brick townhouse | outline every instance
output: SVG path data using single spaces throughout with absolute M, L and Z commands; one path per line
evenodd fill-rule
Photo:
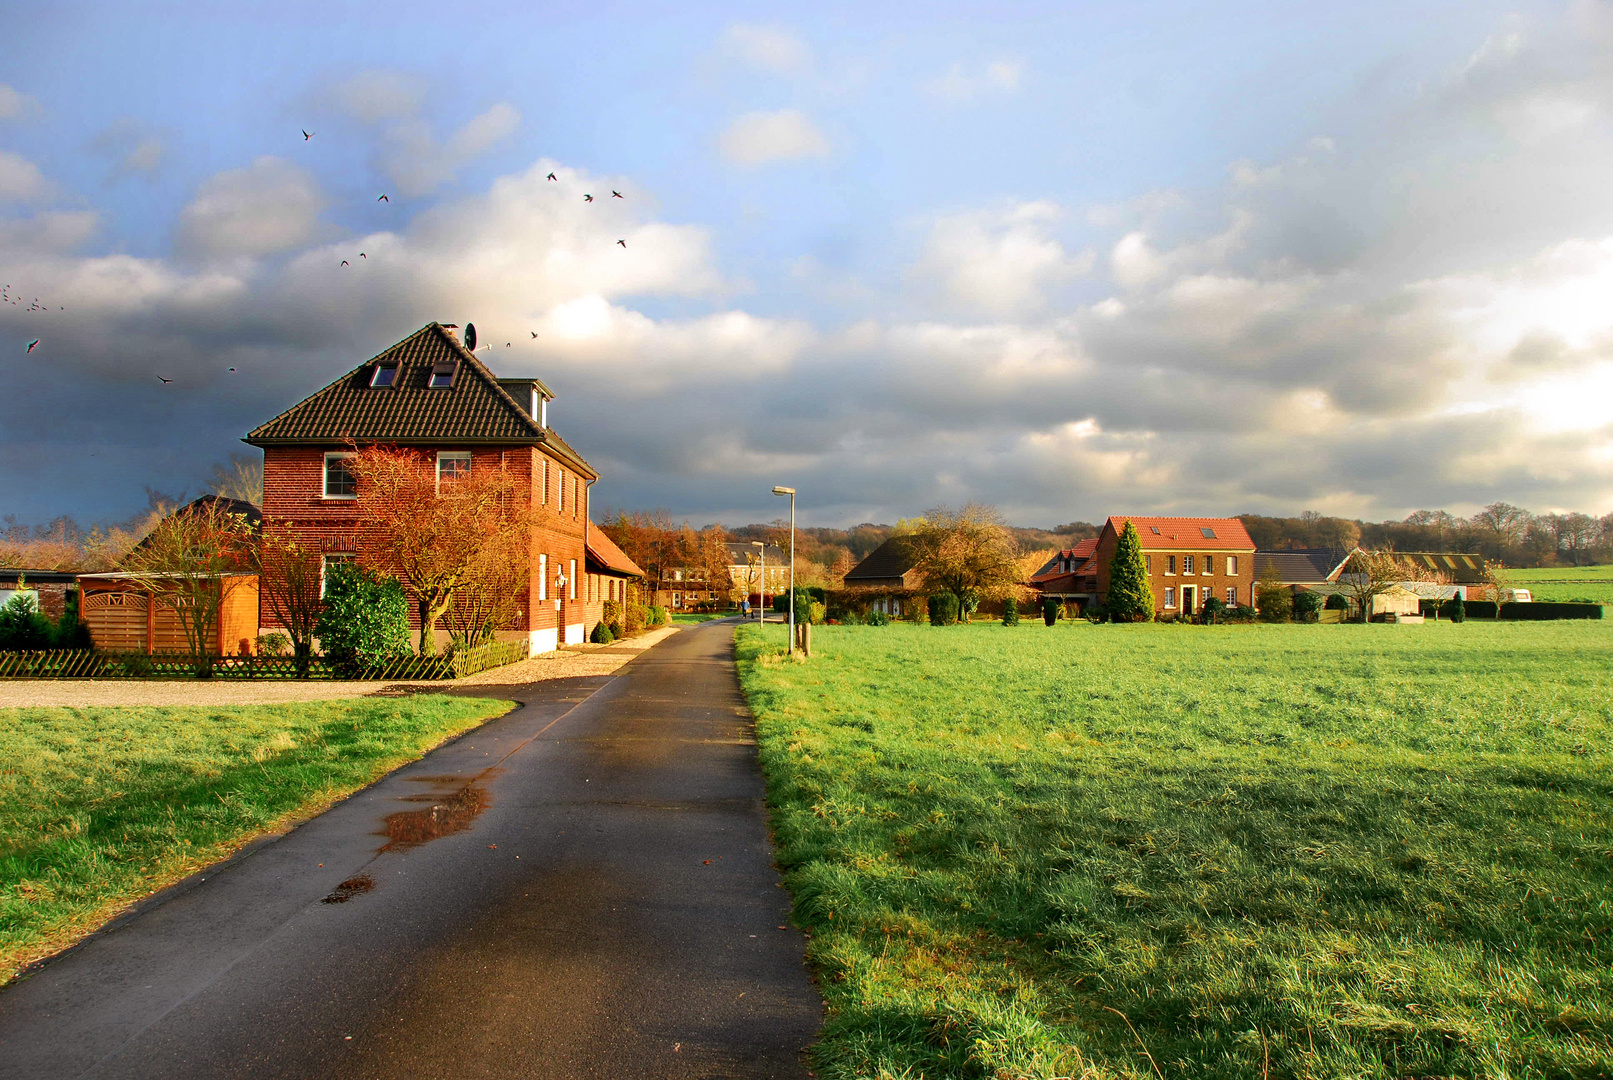
M 1125 523 L 1130 520 L 1138 531 L 1158 614 L 1190 616 L 1198 613 L 1211 595 L 1232 606 L 1253 604 L 1255 544 L 1239 518 L 1142 517 L 1112 516 L 1107 519 L 1087 564 L 1095 575 L 1098 594 L 1106 597 L 1109 585 L 1109 566 Z
M 345 463 L 357 446 L 379 444 L 410 448 L 428 455 L 440 478 L 480 469 L 509 468 L 527 484 L 540 519 L 532 534 L 529 581 L 522 595 L 518 620 L 499 636 L 526 635 L 535 653 L 586 640 L 608 600 L 618 600 L 636 568 L 613 548 L 601 552 L 597 532 L 590 566 L 589 489 L 599 474 L 548 425 L 552 392 L 537 378 L 497 378 L 461 341 L 457 326 L 433 322 L 249 433 L 243 440 L 264 450 L 264 517 L 267 529 L 289 529 L 301 540 L 319 547 L 326 563 L 353 559 L 363 546 L 360 524 L 363 492 Z M 418 631 L 418 606 L 411 603 L 411 626 Z

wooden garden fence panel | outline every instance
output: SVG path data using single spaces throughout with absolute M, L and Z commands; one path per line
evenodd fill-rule
M 22 652 L 0 652 L 0 679 L 92 678 L 97 679 L 195 679 L 198 659 L 189 652 L 122 653 L 87 650 L 42 650 Z M 402 656 L 358 669 L 340 669 L 322 657 L 311 658 L 305 678 L 317 680 L 346 679 L 369 681 L 433 681 L 457 679 L 528 658 L 530 645 L 524 641 L 496 642 L 439 656 Z M 295 658 L 288 656 L 237 655 L 210 657 L 211 678 L 227 680 L 273 679 L 282 680 L 299 678 Z

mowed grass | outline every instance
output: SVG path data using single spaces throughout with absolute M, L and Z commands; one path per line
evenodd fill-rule
M 510 702 L 434 695 L 382 700 L 342 700 L 249 707 L 0 708 L 0 985 L 23 965 L 72 943 L 129 903 L 225 856 L 258 834 L 311 814 L 448 739 L 510 709 Z
M 1613 606 L 1613 565 L 1541 568 L 1506 571 L 1506 577 L 1510 585 L 1530 589 L 1535 599 L 1546 601 L 1588 601 Z
M 1613 1075 L 1613 778 L 1609 749 L 1613 632 L 1608 623 L 1469 623 L 1414 626 L 1023 626 L 815 628 L 811 662 L 783 662 L 779 628 L 739 630 L 741 678 L 756 715 L 780 857 L 831 1013 L 815 1059 L 825 1077 L 1602 1077 Z

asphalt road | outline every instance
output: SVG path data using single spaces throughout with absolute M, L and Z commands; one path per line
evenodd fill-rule
M 788 924 L 788 900 L 772 864 L 750 716 L 736 687 L 729 626 L 710 624 L 675 634 L 612 676 L 536 685 L 514 694 L 525 706 L 438 750 L 286 835 L 175 889 L 0 993 L 0 1078 L 446 1078 L 807 1077 L 802 1051 L 821 1025 L 821 999 L 803 968 L 804 938 Z

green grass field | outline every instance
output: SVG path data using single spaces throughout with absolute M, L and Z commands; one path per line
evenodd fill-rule
M 1508 583 L 1515 587 L 1529 588 L 1537 601 L 1587 601 L 1613 606 L 1613 565 L 1582 567 L 1562 567 L 1508 570 L 1505 575 Z
M 696 625 L 724 617 L 722 614 L 710 613 L 693 613 L 682 612 L 670 614 L 671 622 L 675 625 Z
M 442 742 L 510 709 L 509 701 L 439 696 L 221 708 L 0 708 L 0 985 L 26 963 L 70 944 L 131 902 L 223 857 L 257 835 L 311 814 Z
M 1613 1076 L 1613 630 L 1606 622 L 1469 623 L 1414 626 L 1125 626 L 817 627 L 810 663 L 782 661 L 780 628 L 739 630 L 740 677 L 755 711 L 780 857 L 831 1013 L 816 1059 L 821 1076 L 848 1077 L 1401 1077 L 1580 1078 Z

